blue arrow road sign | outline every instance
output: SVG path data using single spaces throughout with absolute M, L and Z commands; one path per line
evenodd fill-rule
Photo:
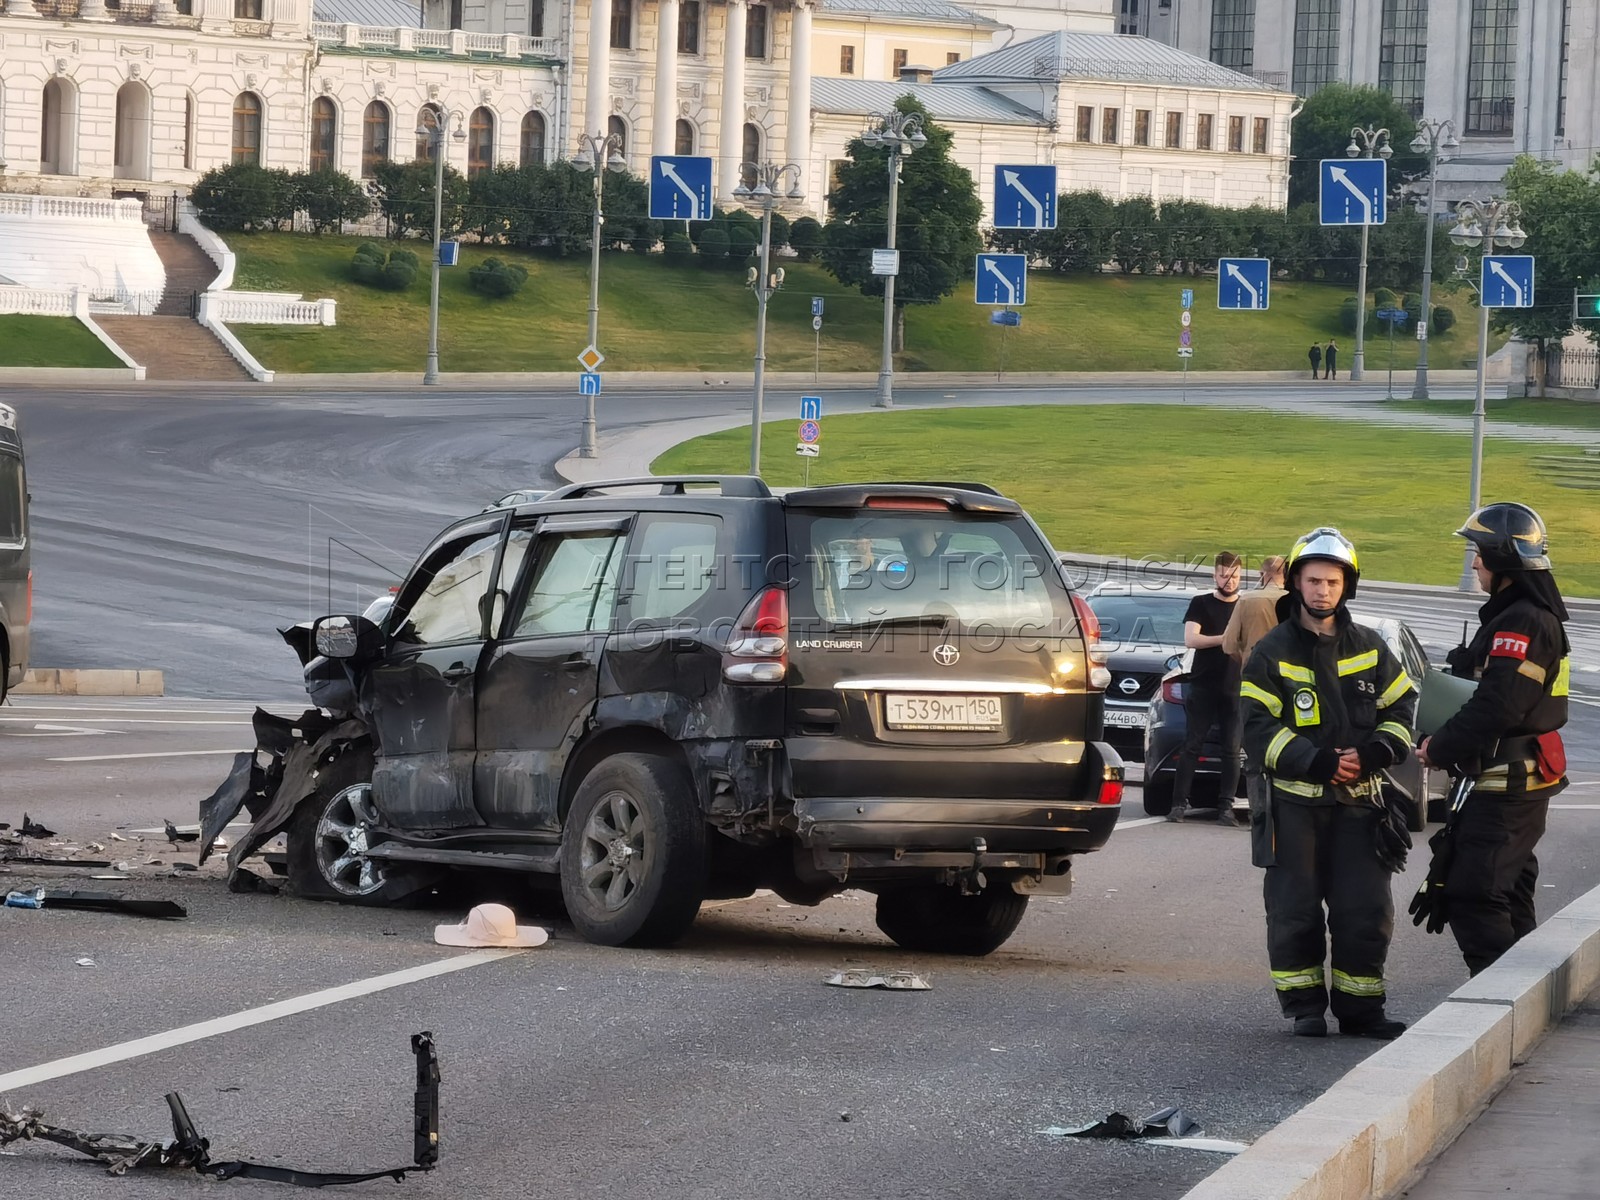
M 1509 255 L 1485 255 L 1482 261 L 1480 284 L 1481 303 L 1486 307 L 1509 308 L 1525 308 L 1533 306 L 1535 256 Z
M 458 264 L 459 258 L 459 243 L 452 240 L 439 242 L 439 262 L 441 267 L 452 267 Z
M 978 254 L 976 258 L 975 279 L 975 300 L 978 305 L 1016 307 L 1025 305 L 1027 268 L 1025 254 Z
M 811 315 L 814 317 L 820 317 L 824 315 L 824 297 L 811 297 Z
M 822 398 L 813 396 L 801 397 L 800 417 L 802 421 L 820 421 L 822 414 Z
M 591 395 L 600 395 L 602 391 L 601 375 L 596 372 L 582 372 L 579 379 L 579 394 L 584 396 Z
M 994 180 L 994 227 L 1017 229 L 1054 229 L 1056 225 L 1056 167 L 1052 165 L 996 165 Z
M 1217 266 L 1218 289 L 1218 308 L 1224 310 L 1266 310 L 1269 306 L 1269 293 L 1271 270 L 1270 260 L 1265 258 L 1221 258 Z
M 1183 309 L 1191 309 L 1193 302 L 1193 290 L 1190 288 L 1183 288 L 1181 294 L 1181 304 Z
M 652 220 L 709 220 L 712 216 L 712 158 L 697 156 L 655 156 L 651 158 L 649 215 Z
M 1381 158 L 1357 158 L 1353 159 L 1325 159 L 1320 161 L 1320 224 L 1325 225 L 1381 225 L 1386 222 L 1387 162 Z

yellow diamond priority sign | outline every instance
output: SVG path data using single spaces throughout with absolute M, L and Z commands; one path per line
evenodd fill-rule
M 595 372 L 605 360 L 605 356 L 591 343 L 578 357 L 578 360 L 587 372 Z

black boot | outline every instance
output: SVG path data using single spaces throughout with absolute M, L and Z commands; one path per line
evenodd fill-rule
M 1180 823 L 1184 821 L 1189 812 L 1189 805 L 1185 802 L 1175 802 L 1169 811 L 1166 817 L 1167 822 Z
M 1216 817 L 1219 826 L 1227 828 L 1248 828 L 1248 822 L 1239 820 L 1234 813 L 1233 802 L 1224 800 L 1219 806 Z
M 1340 1021 L 1340 1033 L 1345 1036 L 1362 1037 L 1376 1040 L 1391 1041 L 1401 1036 L 1407 1027 L 1404 1022 L 1379 1015 L 1377 1018 L 1354 1022 Z
M 1328 1032 L 1326 1020 L 1322 1015 L 1308 1015 L 1294 1018 L 1293 1035 L 1300 1037 L 1325 1038 Z

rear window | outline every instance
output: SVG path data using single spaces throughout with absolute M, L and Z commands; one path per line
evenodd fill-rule
M 1027 521 L 939 512 L 868 512 L 837 514 L 789 513 L 789 536 L 797 583 L 790 595 L 792 617 L 831 629 L 862 628 L 926 617 L 945 617 L 952 627 L 1018 634 L 1064 633 L 1075 627 L 1069 596 L 1053 556 Z
M 1186 593 L 1128 593 L 1091 594 L 1087 601 L 1099 620 L 1102 643 L 1127 647 L 1142 645 L 1182 645 L 1184 641 L 1184 617 L 1190 598 Z
M 26 487 L 21 459 L 0 449 L 0 542 L 15 545 L 21 544 L 25 540 L 26 528 Z

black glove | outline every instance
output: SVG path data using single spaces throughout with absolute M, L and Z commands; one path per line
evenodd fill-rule
M 1358 748 L 1358 757 L 1363 774 L 1370 774 L 1393 765 L 1395 761 L 1392 748 L 1386 743 L 1379 740 L 1373 740 Z
M 1460 678 L 1471 679 L 1474 675 L 1474 665 L 1471 649 L 1467 644 L 1461 644 L 1449 651 L 1446 655 L 1446 662 L 1452 675 Z
M 1432 857 L 1427 877 L 1413 898 L 1408 908 L 1414 925 L 1424 926 L 1427 933 L 1441 933 L 1446 927 L 1449 915 L 1445 884 L 1454 851 L 1449 825 L 1432 835 L 1429 841 Z
M 1404 870 L 1408 852 L 1412 846 L 1410 834 L 1406 826 L 1405 815 L 1399 804 L 1386 802 L 1381 806 L 1379 818 L 1375 826 L 1374 848 L 1379 862 L 1389 873 L 1398 873 Z
M 1331 748 L 1324 748 L 1316 752 L 1305 774 L 1308 779 L 1324 782 L 1332 782 L 1339 770 L 1340 756 L 1337 751 Z

